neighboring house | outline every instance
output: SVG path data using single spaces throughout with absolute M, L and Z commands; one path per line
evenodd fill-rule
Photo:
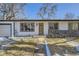
M 79 36 L 79 20 L 74 19 L 76 20 L 68 20 L 64 19 L 64 20 L 57 19 L 55 20 L 0 20 L 0 36 L 7 36 L 12 37 L 10 36 L 14 37 L 19 36 L 19 37 L 30 36 L 36 36 L 43 35 L 41 36 L 45 35 L 43 36 L 49 36 L 50 35 L 51 36 L 58 37 L 73 36 Z

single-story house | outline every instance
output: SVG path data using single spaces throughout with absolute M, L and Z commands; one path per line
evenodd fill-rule
M 67 20 L 69 19 L 65 20 L 67 19 L 62 20 L 58 19 L 53 19 L 55 20 L 0 20 L 0 36 L 16 37 L 19 36 L 19 37 L 22 36 L 20 37 L 29 36 L 40 36 L 38 35 L 46 36 L 50 36 L 48 35 L 55 37 L 59 37 L 64 36 L 62 37 L 67 36 L 79 36 L 79 20 L 76 19 L 72 20 Z

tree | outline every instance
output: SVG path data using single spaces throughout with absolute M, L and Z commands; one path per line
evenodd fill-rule
M 39 10 L 37 14 L 39 14 L 37 15 L 43 19 L 47 18 L 45 19 L 49 18 L 48 19 L 53 18 L 53 16 L 54 16 L 57 9 L 57 5 L 55 4 L 50 3 L 52 4 L 47 3 L 49 4 L 45 3 L 47 4 L 42 4 L 42 5 Z
M 65 19 L 73 19 L 75 15 L 72 13 L 66 13 L 65 15 Z
M 17 14 L 18 16 L 20 12 L 22 15 L 23 7 L 25 4 L 17 3 L 0 3 L 0 17 L 1 15 L 0 19 L 3 20 L 14 20 L 17 16 Z

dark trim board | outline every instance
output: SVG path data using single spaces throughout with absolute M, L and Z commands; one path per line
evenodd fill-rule
M 22 19 L 24 20 L 20 19 L 22 20 L 0 20 L 0 21 L 9 22 L 7 21 L 11 22 L 15 22 L 26 21 L 79 21 L 79 19 L 42 19 L 44 20 L 40 19 Z
M 12 25 L 9 23 L 0 23 L 0 25 Z
M 9 25 L 10 27 L 10 38 L 12 35 L 12 24 L 10 23 L 0 23 L 0 25 Z M 5 37 L 6 37 L 6 36 L 5 35 Z

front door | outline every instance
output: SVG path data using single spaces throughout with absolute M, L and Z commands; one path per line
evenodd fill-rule
M 43 35 L 44 33 L 44 24 L 43 23 L 39 23 L 39 35 Z

